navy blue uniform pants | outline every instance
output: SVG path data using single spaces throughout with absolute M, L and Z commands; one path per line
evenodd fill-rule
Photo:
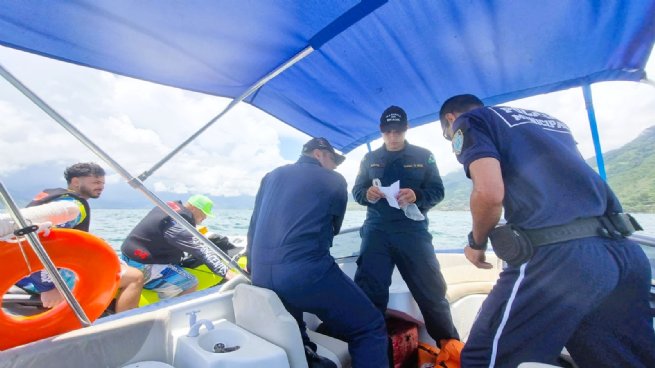
M 538 248 L 530 261 L 518 267 L 509 267 L 502 272 L 496 285 L 483 305 L 462 353 L 462 367 L 514 367 L 526 361 L 554 364 L 564 345 L 579 367 L 655 367 L 655 337 L 648 301 L 651 277 L 648 259 L 638 245 L 628 240 L 615 240 L 593 237 Z
M 410 232 L 388 232 L 365 224 L 360 231 L 362 242 L 360 255 L 357 261 L 358 267 L 355 277 L 355 282 L 362 289 L 381 312 L 385 313 L 389 298 L 389 287 L 392 281 L 392 275 L 395 264 L 406 283 L 423 316 L 428 334 L 437 342 L 441 339 L 460 338 L 453 324 L 449 304 L 445 296 L 446 292 L 446 284 L 437 261 L 432 243 L 432 237 L 427 230 L 414 230 Z
M 364 367 L 379 368 L 388 366 L 387 349 L 387 336 L 383 316 L 351 279 L 342 272 L 331 257 L 314 262 L 299 262 L 291 264 L 273 265 L 256 265 L 253 269 L 253 284 L 275 291 L 289 312 L 299 323 L 304 343 L 309 342 L 302 316 L 303 312 L 313 313 L 326 325 L 328 329 L 347 342 L 354 368 Z

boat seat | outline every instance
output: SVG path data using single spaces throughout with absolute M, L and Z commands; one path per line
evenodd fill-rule
M 236 324 L 254 334 L 282 348 L 286 352 L 290 368 L 307 368 L 308 364 L 305 357 L 304 348 L 297 322 L 285 308 L 277 295 L 271 290 L 246 284 L 240 284 L 234 290 L 233 303 Z M 341 368 L 350 368 L 350 359 L 346 343 L 342 341 L 308 330 L 309 338 L 318 345 L 318 354 L 332 360 Z
M 469 295 L 482 294 L 488 294 L 495 284 L 502 269 L 502 262 L 496 257 L 494 253 L 488 252 L 486 254 L 487 261 L 493 265 L 493 269 L 479 269 L 474 266 L 461 254 L 456 254 L 442 253 L 437 255 L 441 270 L 448 287 L 447 293 L 446 297 L 451 304 L 464 297 Z
M 493 265 L 493 269 L 479 269 L 474 266 L 460 253 L 437 253 L 437 258 L 439 262 L 441 271 L 447 284 L 446 297 L 450 304 L 454 323 L 463 341 L 465 341 L 475 317 L 482 303 L 495 284 L 503 265 L 493 253 L 487 253 L 487 261 Z M 387 307 L 387 315 L 424 325 L 424 319 L 416 303 L 400 273 L 395 269 L 392 275 L 392 283 L 389 289 L 389 301 Z M 420 330 L 419 340 L 428 342 L 432 341 L 426 331 Z
M 446 298 L 452 304 L 466 296 L 480 294 L 486 295 L 492 290 L 503 266 L 494 253 L 487 253 L 487 261 L 493 265 L 493 269 L 479 269 L 472 265 L 462 254 L 452 253 L 438 253 L 437 258 L 439 262 L 441 271 L 448 286 Z M 392 285 L 390 289 L 390 299 L 388 308 L 393 310 L 392 314 L 398 311 L 403 311 L 405 319 L 422 322 L 423 318 L 406 284 L 396 268 L 392 276 Z

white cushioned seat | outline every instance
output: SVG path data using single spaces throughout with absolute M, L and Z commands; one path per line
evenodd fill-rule
M 304 352 L 304 348 L 297 322 L 285 308 L 277 295 L 271 290 L 246 284 L 240 284 L 234 290 L 233 303 L 236 324 L 254 334 L 284 349 L 287 355 L 291 368 L 308 368 Z M 307 331 L 311 340 L 319 345 L 318 354 L 334 361 L 341 368 L 350 368 L 350 358 L 347 352 L 347 343 L 311 331 Z

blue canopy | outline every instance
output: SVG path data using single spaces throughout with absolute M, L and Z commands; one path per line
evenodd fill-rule
M 345 153 L 379 135 L 378 116 L 391 103 L 405 108 L 414 127 L 438 119 L 439 105 L 453 94 L 472 93 L 492 104 L 600 81 L 617 80 L 641 80 L 655 37 L 655 0 L 607 1 L 553 0 L 531 1 L 502 0 L 490 1 L 406 0 L 287 0 L 265 1 L 241 0 L 67 0 L 4 0 L 0 8 L 0 45 L 153 82 L 219 96 L 237 98 L 259 80 L 309 46 L 316 50 L 265 84 L 245 101 L 312 136 L 324 136 Z

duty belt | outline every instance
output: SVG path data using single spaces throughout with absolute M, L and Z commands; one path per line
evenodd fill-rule
M 523 231 L 534 247 L 588 237 L 599 236 L 616 239 L 626 237 L 638 230 L 643 230 L 639 223 L 629 214 L 625 213 L 616 214 L 594 217 L 581 218 L 567 224 L 537 229 L 525 229 Z

